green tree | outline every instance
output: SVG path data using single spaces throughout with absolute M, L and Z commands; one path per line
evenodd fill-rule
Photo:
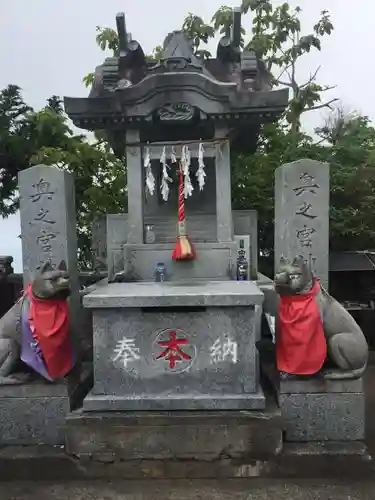
M 190 12 L 183 22 L 182 29 L 186 35 L 191 41 L 193 45 L 194 51 L 198 57 L 207 58 L 211 57 L 211 53 L 206 49 L 199 49 L 202 43 L 206 45 L 208 43 L 209 39 L 215 36 L 215 27 L 205 23 L 202 18 L 191 13 Z
M 375 130 L 368 117 L 357 115 L 346 116 L 339 108 L 327 121 L 325 125 L 316 131 L 325 145 L 324 149 L 326 157 L 331 166 L 331 248 L 335 250 L 342 250 L 375 249 L 375 230 L 374 223 L 375 203 Z
M 17 181 L 17 172 L 29 166 L 30 159 L 34 151 L 31 145 L 30 136 L 30 130 L 27 120 L 27 116 L 32 110 L 24 101 L 19 87 L 14 85 L 10 85 L 0 92 L 0 215 L 5 216 L 12 214 L 17 210 L 17 206 L 18 200 L 16 195 Z
M 126 172 L 122 161 L 115 156 L 102 140 L 90 144 L 86 136 L 74 134 L 64 113 L 61 100 L 56 96 L 51 97 L 44 108 L 37 112 L 25 104 L 20 89 L 12 84 L 0 92 L 0 215 L 5 216 L 15 212 L 18 208 L 17 185 L 17 173 L 35 164 L 56 165 L 73 173 L 75 177 L 79 254 L 79 259 L 82 266 L 87 266 L 91 263 L 90 246 L 91 222 L 101 213 L 122 212 L 126 206 Z
M 297 65 L 301 58 L 313 50 L 321 51 L 322 39 L 326 36 L 331 34 L 334 28 L 327 10 L 322 11 L 321 16 L 313 26 L 310 33 L 304 34 L 302 32 L 300 17 L 302 10 L 299 6 L 292 10 L 287 1 L 277 7 L 273 7 L 271 0 L 243 0 L 243 13 L 253 13 L 251 38 L 246 48 L 254 51 L 258 58 L 265 60 L 267 69 L 271 72 L 274 85 L 287 87 L 291 89 L 291 97 L 286 117 L 294 132 L 300 131 L 302 113 L 331 106 L 338 99 L 331 99 L 323 102 L 323 93 L 335 87 L 318 84 L 317 78 L 320 67 L 314 71 L 306 81 L 299 82 L 297 78 Z
M 306 112 L 331 106 L 338 99 L 323 100 L 323 93 L 335 87 L 318 84 L 317 78 L 320 67 L 314 71 L 306 81 L 299 82 L 297 78 L 297 65 L 301 58 L 313 50 L 321 50 L 323 37 L 331 34 L 334 28 L 327 10 L 322 11 L 321 16 L 313 26 L 310 33 L 302 34 L 300 16 L 302 11 L 300 7 L 293 8 L 286 2 L 277 7 L 272 6 L 272 0 L 242 0 L 242 11 L 244 15 L 244 25 L 242 29 L 242 44 L 248 50 L 254 51 L 257 57 L 265 62 L 267 70 L 271 73 L 272 83 L 276 86 L 288 87 L 292 91 L 289 105 L 285 118 L 295 132 L 299 132 L 301 125 L 301 117 Z M 208 57 L 210 52 L 200 49 L 216 34 L 229 35 L 232 25 L 232 8 L 227 6 L 221 6 L 211 19 L 212 29 L 200 17 L 189 14 L 182 27 L 193 42 L 197 53 L 203 53 Z M 247 17 L 252 17 L 251 28 L 247 31 Z

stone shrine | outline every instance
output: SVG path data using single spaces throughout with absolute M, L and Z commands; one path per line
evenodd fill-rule
M 285 379 L 275 372 L 275 359 L 269 364 L 261 347 L 267 333 L 273 333 L 273 355 L 278 298 L 274 281 L 258 273 L 257 214 L 253 211 L 233 211 L 231 204 L 231 152 L 254 153 L 261 124 L 278 120 L 288 104 L 288 90 L 273 90 L 264 64 L 250 52 L 241 50 L 241 9 L 233 9 L 233 32 L 219 41 L 216 58 L 199 60 L 182 31 L 167 35 L 160 60 L 149 61 L 138 42 L 127 35 L 124 14 L 117 15 L 120 57 L 110 58 L 97 68 L 89 98 L 65 98 L 65 110 L 76 126 L 89 130 L 104 130 L 115 153 L 126 160 L 128 186 L 128 208 L 121 214 L 108 214 L 105 224 L 95 229 L 100 236 L 95 259 L 107 261 L 108 279 L 99 281 L 82 303 L 93 319 L 94 383 L 80 410 L 71 412 L 66 421 L 66 451 L 71 455 L 118 463 L 123 461 L 139 469 L 139 461 L 151 461 L 140 467 L 141 473 L 159 478 L 168 475 L 166 461 L 191 463 L 239 461 L 234 477 L 253 474 L 250 463 L 262 463 L 279 455 L 284 443 L 311 442 L 318 454 L 328 452 L 319 442 L 328 442 L 331 455 L 346 453 L 336 442 L 355 442 L 353 454 L 364 458 L 364 389 L 361 378 L 328 380 L 318 376 L 301 380 Z M 324 284 L 328 282 L 329 166 L 303 160 L 283 167 L 276 173 L 276 253 L 290 258 L 298 250 Z M 306 455 L 311 456 L 311 447 L 305 448 Z
M 313 473 L 311 466 L 314 455 L 323 471 L 338 467 L 341 475 L 344 455 L 362 471 L 366 459 L 373 474 L 371 460 L 364 444 L 365 402 L 362 376 L 367 368 L 368 350 L 363 333 L 348 312 L 328 294 L 329 212 L 329 165 L 304 159 L 279 167 L 275 177 L 275 276 L 273 280 L 258 272 L 257 211 L 231 209 L 231 153 L 254 153 L 261 125 L 278 119 L 288 105 L 288 90 L 272 90 L 266 67 L 253 53 L 241 49 L 241 9 L 234 9 L 232 33 L 219 41 L 216 58 L 198 59 L 182 31 L 167 35 L 160 60 L 146 58 L 139 43 L 127 34 L 124 14 L 116 16 L 121 53 L 97 68 L 89 98 L 65 98 L 65 110 L 78 128 L 104 131 L 118 158 L 126 158 L 128 205 L 122 214 L 109 214 L 93 227 L 94 270 L 89 288 L 79 290 L 73 175 L 59 168 L 39 165 L 19 173 L 20 208 L 25 286 L 31 280 L 50 294 L 34 294 L 38 299 L 57 298 L 57 266 L 68 290 L 66 267 L 70 276 L 72 329 L 66 331 L 77 343 L 78 364 L 62 378 L 41 379 L 32 370 L 22 374 L 22 343 L 25 339 L 20 323 L 22 303 L 18 301 L 0 320 L 0 476 L 8 479 L 7 457 L 16 458 L 17 477 L 33 478 L 37 469 L 58 479 L 64 468 L 70 478 L 232 478 Z M 306 340 L 320 326 L 320 365 L 307 371 L 300 368 L 317 353 Z M 286 315 L 287 304 L 307 298 L 316 308 L 300 314 Z M 299 342 L 289 342 L 286 325 L 302 318 L 312 322 L 299 323 Z M 37 457 L 36 466 L 30 467 L 28 456 Z M 29 335 L 28 346 L 35 346 L 35 337 Z M 102 278 L 108 266 L 108 278 Z
M 181 32 L 172 32 L 165 40 L 161 60 L 151 62 L 146 59 L 140 44 L 127 36 L 124 15 L 118 15 L 117 22 L 120 45 L 120 57 L 107 59 L 95 72 L 95 81 L 89 98 L 65 98 L 65 110 L 76 126 L 90 130 L 105 129 L 114 150 L 120 156 L 126 154 L 128 185 L 128 209 L 126 217 L 117 218 L 115 232 L 122 235 L 116 247 L 113 240 L 108 239 L 107 252 L 109 283 L 99 287 L 84 298 L 84 307 L 92 309 L 94 336 L 94 387 L 84 401 L 84 411 L 128 410 L 265 409 L 265 398 L 259 382 L 259 363 L 256 342 L 260 337 L 260 319 L 263 294 L 250 278 L 258 275 L 251 260 L 258 243 L 250 236 L 251 214 L 233 212 L 231 205 L 231 176 L 230 151 L 254 151 L 260 124 L 277 120 L 288 103 L 288 90 L 271 90 L 270 79 L 262 62 L 252 53 L 240 50 L 241 12 L 235 8 L 232 35 L 219 41 L 216 59 L 200 60 L 194 55 L 191 44 Z M 179 166 L 183 169 L 186 227 L 198 257 L 194 260 L 183 262 L 171 259 L 176 242 Z M 236 281 L 237 263 L 240 241 L 250 269 L 247 281 Z M 157 266 L 162 266 L 163 283 L 155 282 Z M 111 235 L 109 218 L 106 231 Z

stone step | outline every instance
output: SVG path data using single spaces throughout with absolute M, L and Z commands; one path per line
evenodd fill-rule
M 284 478 L 297 478 L 301 479 L 320 478 L 370 479 L 374 477 L 374 465 L 363 443 L 302 443 L 297 444 L 285 444 L 281 454 L 268 460 L 240 459 L 230 459 L 224 458 L 214 461 L 188 460 L 119 460 L 102 455 L 101 460 L 83 456 L 78 458 L 67 455 L 62 448 L 48 446 L 6 447 L 0 448 L 0 481 L 34 481 L 68 481 L 91 480 L 116 480 L 169 479 L 211 479 Z
M 242 460 L 246 458 L 265 460 L 276 456 L 282 450 L 282 428 L 279 410 L 274 402 L 269 402 L 266 411 L 211 411 L 169 412 L 109 412 L 103 413 L 76 411 L 69 414 L 66 421 L 66 450 L 68 454 L 81 458 L 90 458 L 101 461 L 128 460 L 193 460 L 202 462 L 237 459 Z

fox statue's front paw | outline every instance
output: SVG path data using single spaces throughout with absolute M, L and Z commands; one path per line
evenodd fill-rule
M 279 372 L 280 380 L 283 381 L 296 380 L 300 380 L 304 377 L 300 375 L 291 374 L 284 372 Z
M 31 380 L 31 374 L 27 373 L 16 373 L 6 377 L 0 376 L 0 385 L 21 385 L 27 383 Z
M 363 368 L 352 370 L 330 369 L 324 370 L 322 371 L 322 375 L 325 379 L 330 380 L 354 380 L 362 377 L 367 367 L 363 367 Z

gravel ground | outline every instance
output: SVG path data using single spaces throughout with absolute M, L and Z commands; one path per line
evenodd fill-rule
M 0 484 L 0 500 L 193 500 L 320 500 L 375 500 L 375 482 L 360 482 L 356 483 L 309 481 L 287 482 L 268 480 L 186 481 L 154 481 L 103 482 L 51 484 L 45 483 L 18 483 Z

